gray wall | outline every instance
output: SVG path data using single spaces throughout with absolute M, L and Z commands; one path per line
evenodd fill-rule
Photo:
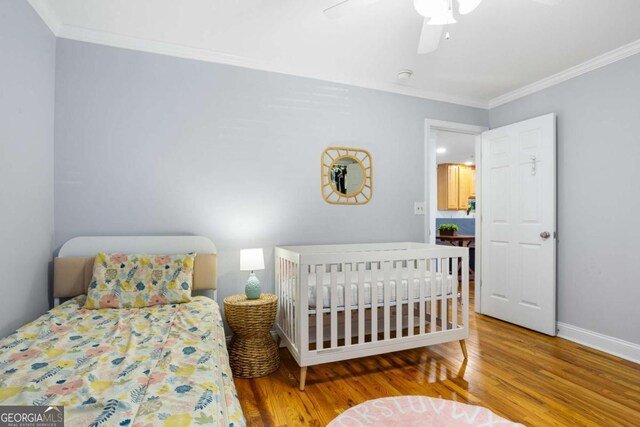
M 640 229 L 637 218 L 640 213 L 639 173 L 640 167 L 640 54 L 631 57 L 545 90 L 490 110 L 490 123 L 492 128 L 551 112 L 558 114 L 558 321 L 640 344 L 640 270 Z
M 423 240 L 423 217 L 413 215 L 413 202 L 423 200 L 423 155 L 424 121 L 426 117 L 483 125 L 487 125 L 488 111 L 302 78 L 69 41 L 59 39 L 56 71 L 55 240 L 57 247 L 75 235 L 198 234 L 211 238 L 219 249 L 219 299 L 243 291 L 247 274 L 239 272 L 239 249 L 264 246 L 268 270 L 258 273 L 267 291 L 273 291 L 273 247 L 282 244 L 305 244 Z M 369 149 L 373 159 L 374 199 L 365 206 L 336 206 L 325 203 L 320 196 L 320 157 L 323 149 L 334 144 Z
M 48 309 L 48 270 L 52 252 L 53 226 L 53 162 L 55 38 L 26 1 L 0 0 L 0 135 L 0 269 L 2 276 L 0 283 L 0 337 L 5 336 L 21 325 L 32 320 Z

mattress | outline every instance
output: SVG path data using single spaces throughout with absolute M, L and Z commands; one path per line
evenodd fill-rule
M 79 296 L 53 309 L 0 342 L 0 405 L 65 405 L 65 425 L 91 426 L 216 425 L 235 426 L 246 425 L 232 379 L 219 308 L 215 301 L 205 297 L 196 297 L 190 303 L 134 309 L 113 309 L 85 310 L 81 308 L 86 296 Z
M 393 280 L 389 280 L 390 292 L 390 301 L 395 304 L 398 293 L 398 288 L 397 283 L 400 282 L 400 297 L 402 302 L 407 302 L 409 295 L 409 281 L 413 280 L 414 285 L 413 302 L 420 299 L 419 279 L 411 279 L 404 277 L 397 281 Z M 323 287 L 322 291 L 323 303 L 323 308 L 331 308 L 331 292 L 330 277 L 328 273 L 323 275 Z M 337 284 L 337 296 L 338 298 L 337 307 L 344 308 L 345 302 L 345 295 L 344 274 L 338 273 L 336 277 Z M 316 305 L 316 284 L 317 280 L 315 272 L 309 275 L 309 306 L 315 309 Z M 368 271 L 364 278 L 364 304 L 368 306 L 372 303 L 371 280 L 372 282 L 371 273 Z M 350 286 L 350 292 L 352 308 L 357 308 L 358 304 L 358 295 L 357 274 L 352 274 L 352 282 Z M 382 280 L 378 280 L 376 286 L 377 304 L 384 305 L 385 297 L 384 288 L 384 284 Z M 435 292 L 437 297 L 442 296 L 443 281 L 441 273 L 436 274 L 436 281 Z M 451 295 L 452 289 L 453 277 L 450 275 L 445 275 L 445 291 L 447 295 Z M 426 289 L 425 298 L 431 299 L 431 276 L 426 276 Z

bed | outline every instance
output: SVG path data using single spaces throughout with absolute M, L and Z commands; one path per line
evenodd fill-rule
M 0 342 L 0 405 L 65 405 L 65 424 L 93 426 L 216 425 L 242 426 L 245 422 L 232 379 L 219 307 L 213 299 L 200 295 L 186 303 L 157 305 L 150 307 L 88 310 L 83 308 L 86 290 L 92 258 L 84 256 L 101 250 L 160 254 L 198 251 L 193 274 L 193 290 L 215 290 L 215 247 L 201 238 L 89 238 L 62 248 L 54 266 L 54 297 L 71 298 Z
M 300 366 L 299 388 L 304 391 L 306 374 L 309 366 L 454 341 L 459 341 L 465 360 L 467 356 L 465 341 L 469 334 L 468 322 L 469 280 L 468 249 L 409 242 L 404 243 L 292 246 L 277 247 L 275 251 L 275 278 L 279 307 L 276 325 L 277 334 Z

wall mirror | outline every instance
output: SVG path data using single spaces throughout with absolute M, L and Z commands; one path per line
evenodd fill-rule
M 342 147 L 329 147 L 322 153 L 321 170 L 321 187 L 323 198 L 330 204 L 365 204 L 369 202 L 372 196 L 372 163 L 371 156 L 368 151 L 362 149 Z

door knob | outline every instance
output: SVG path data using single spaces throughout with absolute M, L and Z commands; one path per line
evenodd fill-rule
M 540 233 L 540 237 L 544 239 L 547 239 L 551 236 L 550 232 L 546 231 Z

